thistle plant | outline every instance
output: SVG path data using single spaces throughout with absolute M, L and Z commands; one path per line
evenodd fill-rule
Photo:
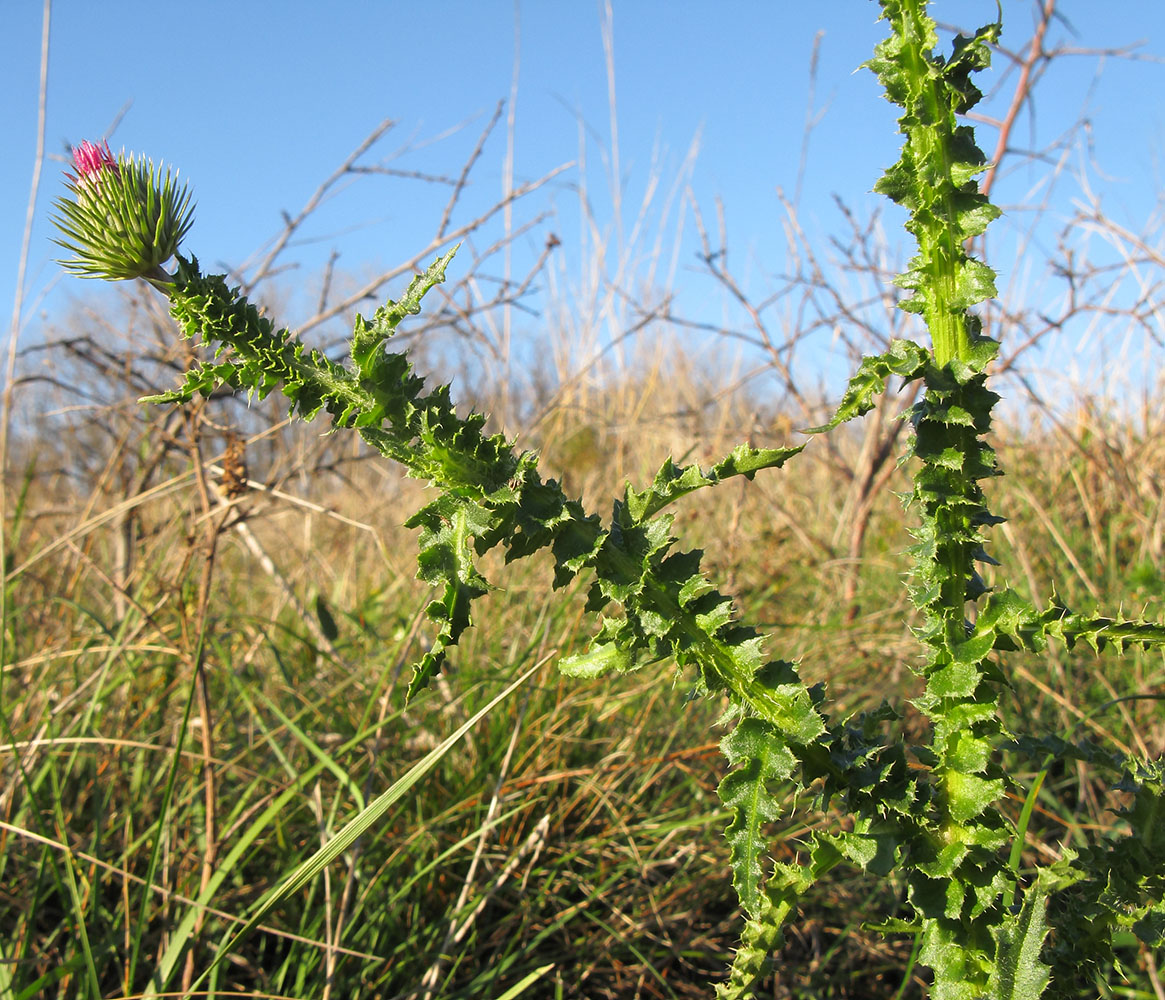
M 111 279 L 143 277 L 167 295 L 180 332 L 213 349 L 177 386 L 146 401 L 178 405 L 223 386 L 263 397 L 278 388 L 305 421 L 326 413 L 334 430 L 348 429 L 432 488 L 432 499 L 405 522 L 419 530 L 418 575 L 434 587 L 431 647 L 414 668 L 407 696 L 416 697 L 438 673 L 470 622 L 474 601 L 491 589 L 476 560 L 496 548 L 511 562 L 548 549 L 557 589 L 584 575 L 595 631 L 585 650 L 558 663 L 568 677 L 620 674 L 662 661 L 693 676 L 697 690 L 728 702 L 723 752 L 730 768 L 718 791 L 732 818 L 727 828 L 733 881 L 745 918 L 740 947 L 718 998 L 749 997 L 777 951 L 807 889 L 840 865 L 899 880 L 912 916 L 880 925 L 884 933 L 915 936 L 919 963 L 932 970 L 935 1000 L 1092 996 L 1117 966 L 1113 940 L 1127 932 L 1156 949 L 1165 934 L 1165 824 L 1156 824 L 1165 782 L 1161 764 L 1048 733 L 1009 733 L 1000 710 L 1012 656 L 1083 643 L 1098 652 L 1165 645 L 1165 625 L 1076 614 L 1054 597 L 1040 609 L 1006 586 L 991 590 L 981 576 L 990 528 L 1002 519 L 989 509 L 981 483 L 1002 474 L 989 440 L 995 395 L 988 383 L 998 344 L 985 336 L 971 308 L 995 295 L 993 272 L 966 249 L 999 213 L 977 188 L 986 161 L 961 117 L 981 98 L 972 76 L 988 65 L 999 22 L 957 39 L 944 58 L 924 0 L 880 0 L 891 31 L 868 64 L 898 108 L 904 149 L 876 189 L 907 209 L 918 252 L 898 281 L 929 334 L 929 344 L 902 340 L 862 362 L 821 435 L 870 410 L 891 381 L 920 382 L 923 390 L 911 413 L 911 599 L 918 612 L 915 707 L 927 718 L 927 735 L 916 745 L 893 733 L 902 707 L 890 704 L 845 718 L 836 714 L 825 686 L 806 686 L 795 663 L 777 656 L 701 569 L 702 552 L 680 548 L 669 508 L 700 489 L 782 467 L 806 446 L 766 449 L 742 445 L 707 469 L 666 462 L 645 489 L 627 486 L 604 520 L 538 472 L 538 456 L 484 430 L 483 414 L 459 415 L 444 384 L 430 391 L 404 355 L 387 349 L 396 328 L 444 276 L 457 248 L 452 248 L 369 318 L 356 317 L 347 363 L 334 362 L 271 322 L 224 280 L 179 251 L 191 219 L 189 194 L 144 159 L 113 158 L 107 147 L 81 146 L 59 220 L 73 273 Z M 1017 762 L 1031 761 L 1036 771 L 1073 759 L 1108 769 L 1127 799 L 1122 828 L 1033 871 L 1020 870 L 1026 825 L 1041 779 L 1026 790 L 1009 776 Z M 829 818 L 808 835 L 795 862 L 771 862 L 768 830 L 794 794 Z M 1008 793 L 1026 803 L 1016 818 L 1005 805 Z

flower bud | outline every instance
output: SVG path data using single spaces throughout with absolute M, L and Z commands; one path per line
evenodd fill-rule
M 73 149 L 74 174 L 65 174 L 69 194 L 55 203 L 59 214 L 52 219 L 64 237 L 53 241 L 74 255 L 60 264 L 72 274 L 116 280 L 143 277 L 156 282 L 169 278 L 160 266 L 175 255 L 194 218 L 189 189 L 177 184 L 176 174 L 158 169 L 144 157 L 122 154 L 115 158 L 106 143 L 99 145 L 86 141 Z

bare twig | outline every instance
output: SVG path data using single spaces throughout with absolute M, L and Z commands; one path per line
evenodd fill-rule
M 318 207 L 333 187 L 350 172 L 358 159 L 396 124 L 392 119 L 385 119 L 356 147 L 336 170 L 317 188 L 296 216 L 287 218 L 285 227 L 270 250 L 257 266 L 246 285 L 246 289 L 252 289 L 270 273 L 271 267 L 286 247 L 291 238 L 303 223 Z

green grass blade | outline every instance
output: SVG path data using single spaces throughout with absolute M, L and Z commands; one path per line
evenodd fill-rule
M 533 971 L 499 997 L 498 1000 L 512 1000 L 524 993 L 527 988 L 545 976 L 545 975 L 556 966 L 552 963 L 543 966 Z
M 366 808 L 363 795 L 347 770 L 342 767 L 335 758 L 331 756 L 283 711 L 261 689 L 254 692 L 271 713 L 286 727 L 305 749 L 323 765 L 352 796 L 360 812 Z
M 303 789 L 325 769 L 321 761 L 302 772 L 281 794 L 276 797 L 239 838 L 218 866 L 205 887 L 183 917 L 174 931 L 151 979 L 148 996 L 156 996 L 166 988 L 193 932 L 201 908 L 207 905 L 225 878 L 234 870 L 246 853 L 269 825 Z M 367 737 L 369 733 L 359 733 L 349 742 L 353 744 Z
M 74 858 L 71 850 L 66 849 L 64 856 L 65 882 L 74 911 L 77 929 L 91 996 L 100 999 L 101 994 L 96 966 L 87 931 L 85 907 L 78 890 Z M 50 771 L 52 783 L 52 802 L 54 813 L 62 843 L 67 843 L 67 827 L 61 807 L 61 791 L 57 778 L 57 772 L 55 768 Z
M 194 985 L 195 990 L 206 978 L 263 919 L 281 900 L 305 887 L 379 821 L 383 815 L 423 777 L 481 720 L 533 675 L 541 664 L 536 664 L 519 677 L 416 764 L 388 789 L 374 800 L 366 809 L 351 820 L 322 848 L 302 863 L 262 899 L 248 921 L 222 948 Z
M 197 689 L 197 678 L 192 674 L 188 697 L 176 737 L 173 759 L 161 799 L 146 875 L 139 895 L 138 918 L 134 923 L 126 982 L 133 983 L 140 957 L 143 936 L 148 926 L 151 897 L 166 832 L 166 824 L 169 819 L 182 758 L 182 749 L 184 745 Z

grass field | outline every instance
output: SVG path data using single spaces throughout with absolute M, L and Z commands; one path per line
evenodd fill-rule
M 276 908 L 202 988 L 265 997 L 697 997 L 723 973 L 740 931 L 715 787 L 725 772 L 716 702 L 689 700 L 688 680 L 661 662 L 617 684 L 564 682 L 554 662 L 588 638 L 581 592 L 550 590 L 546 565 L 486 568 L 498 591 L 486 598 L 450 672 L 414 705 L 402 707 L 403 681 L 426 644 L 425 587 L 414 579 L 413 538 L 398 525 L 421 501 L 422 489 L 379 462 L 302 424 L 245 442 L 251 488 L 226 498 L 219 475 L 227 441 L 213 418 L 138 409 L 124 384 L 122 404 L 48 417 L 51 436 L 25 425 L 14 451 L 27 475 L 10 487 L 0 817 L 0 997 L 138 996 L 162 968 L 165 991 L 184 991 L 270 887 L 523 670 L 536 672 L 325 873 Z M 789 470 L 723 486 L 680 508 L 680 530 L 735 593 L 745 617 L 770 631 L 772 649 L 800 660 L 807 681 L 825 681 L 847 712 L 892 699 L 909 714 L 912 610 L 902 587 L 906 516 L 888 493 L 871 509 L 859 559 L 850 556 L 860 432 Z M 991 501 L 1010 521 L 995 534 L 999 573 L 1043 596 L 1057 580 L 1068 604 L 1165 614 L 1162 505 L 1165 442 L 1159 417 L 1107 413 L 1082 399 L 1075 419 L 1044 430 L 1001 428 L 1002 478 Z M 643 483 L 667 454 L 705 462 L 746 437 L 759 446 L 799 440 L 789 421 L 702 385 L 685 366 L 650 352 L 583 402 L 560 396 L 521 437 L 544 451 L 546 468 L 601 511 L 626 477 Z M 763 997 L 923 997 L 908 937 L 884 939 L 861 925 L 894 913 L 902 898 L 895 881 L 842 875 L 813 890 Z M 1156 756 L 1165 742 L 1158 703 L 1128 698 L 1159 691 L 1165 672 L 1160 655 L 1133 654 L 1120 669 L 1083 649 L 1050 652 L 1014 676 L 1013 719 Z M 1031 855 L 1054 856 L 1081 831 L 1113 824 L 1113 793 L 1083 766 L 1047 776 L 1028 838 Z M 1128 948 L 1129 987 L 1113 984 L 1114 996 L 1160 996 L 1153 956 Z M 817 818 L 791 800 L 774 838 L 789 856 Z

